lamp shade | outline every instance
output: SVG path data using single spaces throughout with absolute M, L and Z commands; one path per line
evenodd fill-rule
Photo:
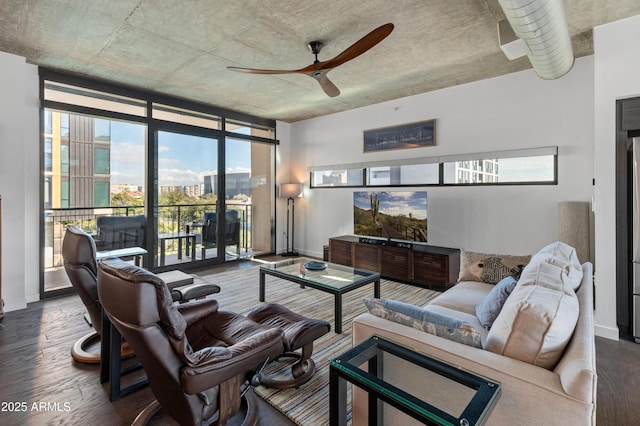
M 285 184 L 280 184 L 280 198 L 294 198 L 299 197 L 302 192 L 302 183 L 287 183 Z

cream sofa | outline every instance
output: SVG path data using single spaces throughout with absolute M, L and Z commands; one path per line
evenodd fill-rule
M 581 276 L 574 285 L 580 284 L 575 292 L 567 290 L 557 299 L 564 303 L 575 297 L 576 315 L 575 329 L 571 320 L 559 315 L 555 325 L 548 324 L 544 341 L 532 342 L 515 332 L 535 302 L 523 300 L 521 296 L 531 299 L 532 287 L 524 287 L 525 276 L 538 276 L 537 291 L 547 293 L 551 285 L 547 286 L 545 275 L 535 268 L 535 263 L 558 263 L 554 257 L 536 254 L 522 272 L 522 277 L 509 297 L 492 328 L 498 337 L 483 329 L 476 317 L 475 307 L 486 297 L 494 286 L 479 281 L 462 281 L 434 299 L 428 306 L 436 311 L 457 312 L 459 317 L 479 330 L 484 349 L 469 346 L 367 313 L 358 316 L 353 322 L 353 345 L 358 344 L 372 335 L 376 335 L 465 370 L 501 383 L 501 394 L 487 421 L 487 425 L 524 425 L 533 424 L 556 425 L 594 425 L 596 420 L 596 387 L 597 381 L 595 360 L 592 265 L 587 263 L 574 267 L 578 258 L 573 259 L 573 272 L 568 265 L 562 278 Z M 385 361 L 385 376 L 405 390 L 439 405 L 443 404 L 451 414 L 458 415 L 455 401 L 463 398 L 417 367 L 395 361 Z M 552 348 L 542 356 L 529 359 L 524 348 L 528 345 L 549 346 L 548 338 L 555 339 L 560 332 L 553 327 L 567 323 L 572 327 L 567 343 L 557 355 L 558 361 L 553 360 L 551 369 L 534 364 L 549 363 L 545 356 L 553 353 L 558 348 Z M 353 425 L 367 425 L 367 395 L 354 386 L 352 397 Z M 404 413 L 385 405 L 383 412 L 385 425 L 407 425 L 419 423 Z M 530 321 L 540 325 L 549 315 L 544 312 L 539 320 Z M 517 343 L 508 348 L 510 339 Z M 558 311 L 571 309 L 564 305 Z

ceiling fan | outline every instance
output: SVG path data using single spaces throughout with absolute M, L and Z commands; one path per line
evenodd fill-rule
M 373 30 L 332 59 L 325 61 L 318 61 L 318 54 L 324 45 L 319 41 L 313 41 L 308 44 L 308 47 L 315 56 L 315 60 L 313 64 L 303 68 L 295 70 L 277 70 L 257 69 L 234 67 L 229 66 L 228 69 L 241 72 L 257 74 L 281 74 L 296 73 L 305 74 L 317 80 L 326 94 L 331 97 L 335 97 L 340 94 L 340 90 L 328 79 L 327 74 L 329 71 L 357 57 L 373 47 L 380 42 L 390 34 L 395 26 L 391 23 L 388 23 Z

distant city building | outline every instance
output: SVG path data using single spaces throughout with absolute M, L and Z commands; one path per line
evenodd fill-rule
M 455 177 L 455 183 L 477 183 L 498 182 L 498 160 L 474 160 L 470 161 L 459 161 L 455 163 L 455 167 L 450 171 Z
M 137 192 L 143 192 L 143 188 L 141 186 L 130 184 L 113 184 L 112 182 L 110 192 L 112 194 L 130 193 Z
M 217 190 L 216 191 L 216 186 L 214 183 L 214 175 L 207 175 L 205 176 L 204 177 L 204 190 L 203 195 L 210 194 L 216 194 Z
M 249 196 L 251 193 L 251 172 L 240 172 L 238 173 L 227 173 L 225 176 L 225 190 L 227 199 L 232 199 L 238 195 L 245 195 Z M 211 194 L 218 195 L 218 174 L 214 175 L 208 175 L 204 176 L 204 194 Z
M 342 170 L 338 171 L 332 171 L 331 174 L 326 175 L 322 174 L 322 180 L 320 183 L 325 186 L 332 185 L 343 185 L 347 184 L 347 170 Z
M 203 195 L 203 184 L 194 184 L 196 185 L 180 186 L 181 185 L 176 186 L 172 186 L 166 185 L 160 186 L 160 193 L 178 192 L 183 193 L 188 196 L 199 197 Z
M 195 197 L 199 197 L 203 195 L 203 191 L 204 185 L 200 184 L 196 184 L 196 185 L 185 186 L 184 189 L 184 193 L 188 196 Z
M 160 194 L 174 192 L 184 192 L 183 190 L 183 186 L 176 186 L 162 185 L 164 186 L 160 186 L 159 189 Z

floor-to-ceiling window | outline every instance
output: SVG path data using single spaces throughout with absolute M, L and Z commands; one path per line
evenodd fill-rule
M 226 210 L 231 217 L 238 216 L 241 226 L 239 255 L 243 254 L 246 247 L 257 253 L 265 253 L 273 251 L 273 239 L 274 235 L 272 227 L 273 216 L 271 209 L 275 202 L 273 165 L 275 161 L 275 151 L 270 144 L 263 142 L 274 138 L 274 129 L 249 123 L 229 120 L 226 124 L 228 129 L 234 133 L 235 137 L 227 137 L 225 145 L 226 183 Z M 265 140 L 257 140 L 252 138 L 259 137 Z
M 42 241 L 43 248 L 41 290 L 42 296 L 52 295 L 69 288 L 69 283 L 64 272 L 61 248 L 67 225 L 78 225 L 100 241 L 99 217 L 142 215 L 146 220 L 144 247 L 148 252 L 144 266 L 155 270 L 194 268 L 273 252 L 274 194 L 275 122 L 219 109 L 69 76 L 42 69 Z
M 214 138 L 164 131 L 158 131 L 158 139 L 157 237 L 157 250 L 158 266 L 165 266 L 171 264 L 218 258 L 220 253 L 217 235 L 217 223 L 219 195 L 213 180 L 218 177 L 218 139 Z
M 44 275 L 46 291 L 69 287 L 63 270 L 62 241 L 67 226 L 72 224 L 80 227 L 93 235 L 97 235 L 97 218 L 101 216 L 144 214 L 144 198 L 146 125 L 107 119 L 49 109 L 45 109 L 45 117 L 51 117 L 52 126 L 45 131 L 44 206 L 44 267 L 48 273 Z M 62 125 L 66 122 L 68 127 Z

